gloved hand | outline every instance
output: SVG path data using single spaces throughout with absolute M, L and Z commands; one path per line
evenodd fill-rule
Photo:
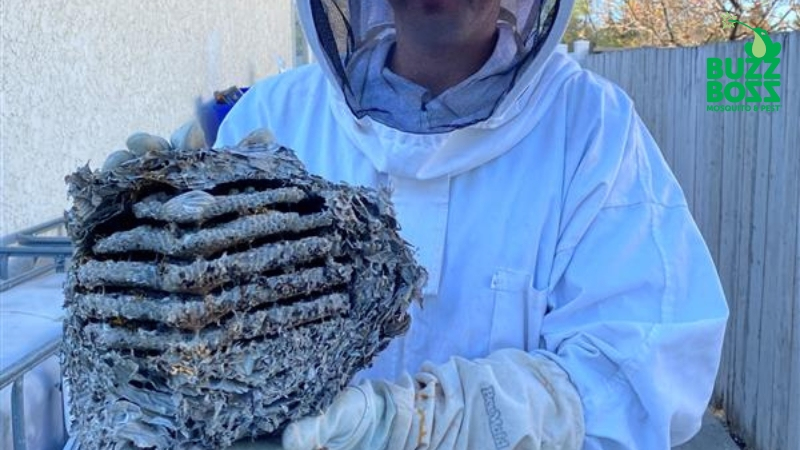
M 126 149 L 112 152 L 106 159 L 101 170 L 106 172 L 114 169 L 127 161 L 141 156 L 151 151 L 163 151 L 173 149 L 189 150 L 202 148 L 206 146 L 205 137 L 203 129 L 193 120 L 186 123 L 175 131 L 171 137 L 170 142 L 161 137 L 142 132 L 138 132 L 130 135 L 126 141 Z
M 172 134 L 169 141 L 161 137 L 141 132 L 130 135 L 126 141 L 126 149 L 112 152 L 106 159 L 101 170 L 106 172 L 112 170 L 127 161 L 141 156 L 150 151 L 164 151 L 172 149 L 185 150 L 197 150 L 207 146 L 205 133 L 197 121 L 192 120 L 185 123 Z M 243 139 L 238 146 L 245 147 L 273 143 L 274 139 L 272 133 L 265 129 L 257 129 Z
M 207 146 L 206 137 L 204 131 L 197 121 L 193 120 L 185 123 L 172 134 L 170 138 L 171 147 L 180 150 L 194 150 L 203 148 Z M 129 149 L 130 147 L 130 143 L 128 143 Z
M 284 450 L 319 450 L 379 449 L 397 450 L 422 448 L 433 449 L 501 449 L 568 450 L 582 448 L 584 432 L 583 414 L 581 400 L 565 372 L 547 358 L 509 349 L 496 352 L 486 359 L 473 361 L 456 358 L 440 366 L 426 365 L 414 379 L 407 377 L 399 384 L 377 381 L 367 381 L 344 391 L 324 414 L 290 424 L 284 432 L 282 442 Z

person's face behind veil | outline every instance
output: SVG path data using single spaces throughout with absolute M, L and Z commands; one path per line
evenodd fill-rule
M 394 15 L 399 34 L 407 33 L 416 40 L 426 41 L 432 44 L 445 44 L 460 43 L 471 40 L 478 36 L 494 32 L 500 9 L 501 0 L 388 0 L 394 11 Z

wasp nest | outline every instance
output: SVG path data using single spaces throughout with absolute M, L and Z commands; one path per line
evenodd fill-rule
M 425 274 L 400 236 L 385 192 L 335 184 L 309 174 L 291 151 L 271 145 L 222 150 L 175 150 L 166 145 L 139 155 L 112 155 L 101 172 L 84 167 L 67 178 L 74 205 L 67 214 L 68 230 L 77 250 L 66 283 L 66 304 L 64 368 L 72 393 L 72 414 L 81 448 L 222 448 L 241 438 L 277 433 L 289 421 L 319 413 L 394 337 L 405 332 L 410 322 L 406 310 L 419 295 Z

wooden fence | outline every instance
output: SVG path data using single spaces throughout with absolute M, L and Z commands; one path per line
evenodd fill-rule
M 731 312 L 714 399 L 715 405 L 724 408 L 729 425 L 751 448 L 759 450 L 800 450 L 800 32 L 772 36 L 774 41 L 782 44 L 780 67 L 780 112 L 715 112 L 706 110 L 706 58 L 745 58 L 743 42 L 724 43 L 692 48 L 664 49 L 641 49 L 587 55 L 581 64 L 622 86 L 634 100 L 638 110 L 656 139 L 683 188 L 697 222 L 706 239 L 718 267 Z

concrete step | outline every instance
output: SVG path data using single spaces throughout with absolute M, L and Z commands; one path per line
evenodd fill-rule
M 693 439 L 686 443 L 674 448 L 677 450 L 740 450 L 740 448 L 733 440 L 724 424 L 715 416 L 708 411 L 703 418 L 703 425 L 701 430 Z

